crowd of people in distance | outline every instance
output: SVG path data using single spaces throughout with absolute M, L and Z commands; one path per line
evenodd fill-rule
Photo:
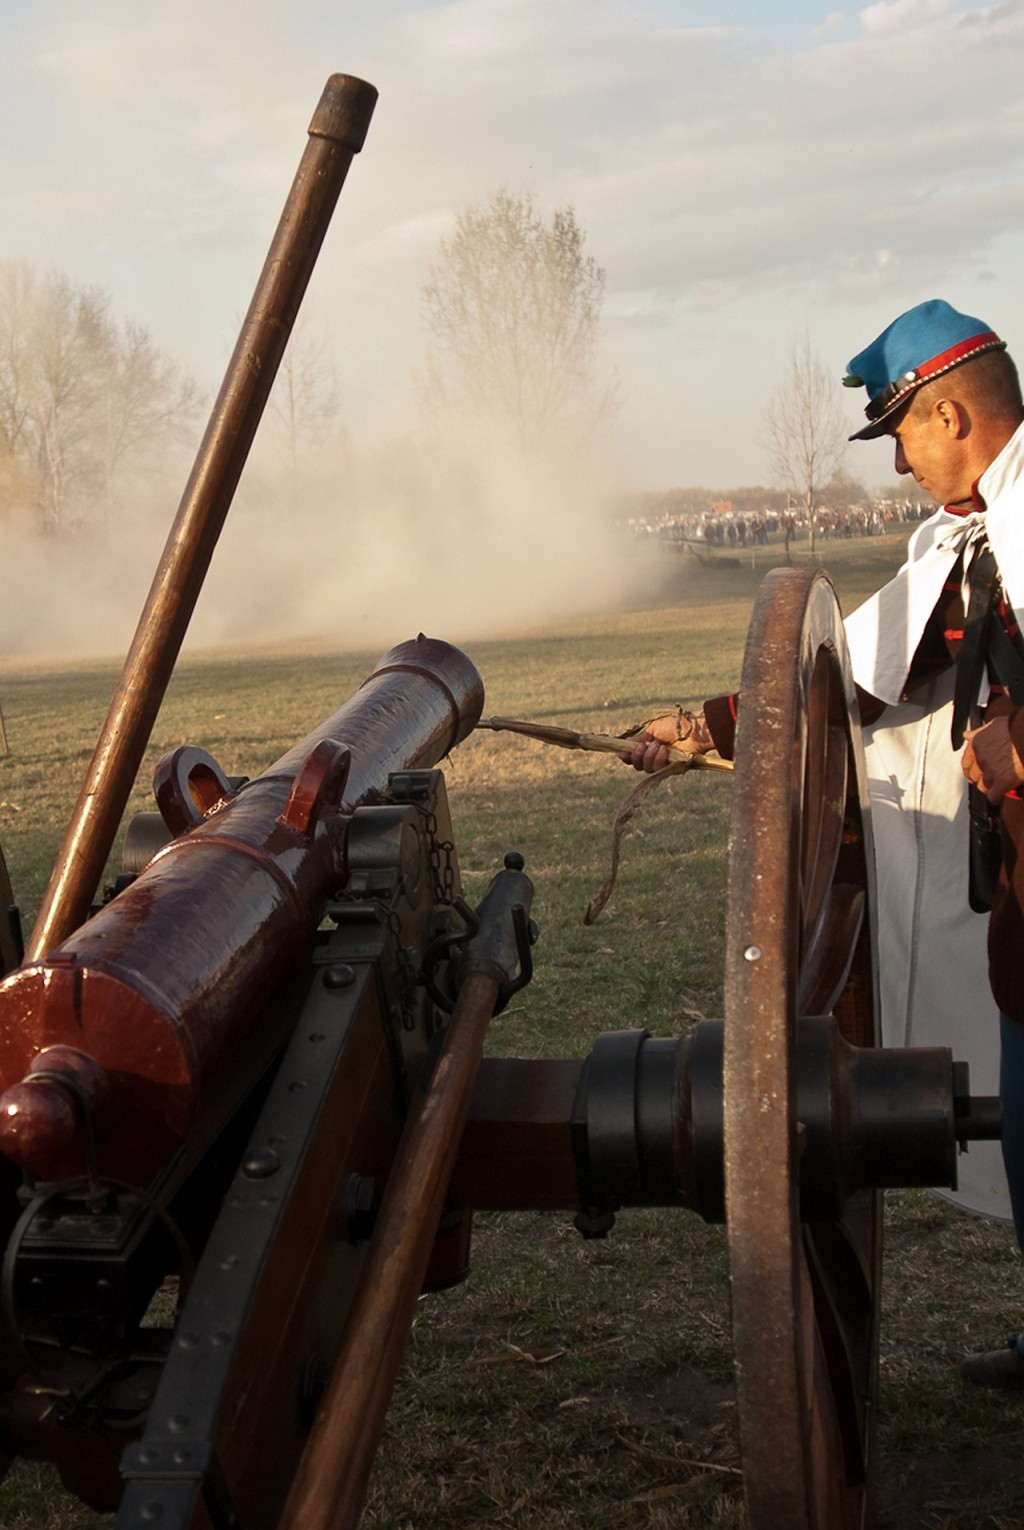
M 811 530 L 803 507 L 781 511 L 767 507 L 761 512 L 710 510 L 697 513 L 629 517 L 629 530 L 637 539 L 654 539 L 671 544 L 703 544 L 710 547 L 738 549 L 768 545 L 775 540 L 789 542 L 808 538 Z M 900 503 L 882 500 L 837 511 L 823 505 L 814 512 L 814 529 L 817 539 L 824 540 L 884 536 L 890 526 L 926 520 L 932 507 L 909 500 Z

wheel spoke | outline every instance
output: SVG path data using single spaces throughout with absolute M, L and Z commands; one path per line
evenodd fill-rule
M 845 705 L 840 706 L 843 694 L 837 683 L 831 653 L 823 647 L 815 663 L 808 694 L 806 725 L 807 736 L 802 818 L 801 905 L 807 943 L 812 939 L 835 874 L 842 843 L 847 791 L 848 753 L 845 725 Z
M 801 966 L 797 996 L 798 1015 L 831 1015 L 849 976 L 865 918 L 865 894 L 863 888 L 844 884 L 829 887 L 815 928 L 806 948 Z

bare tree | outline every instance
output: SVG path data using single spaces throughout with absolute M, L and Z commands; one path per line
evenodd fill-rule
M 614 404 L 614 384 L 600 381 L 597 349 L 605 273 L 584 250 L 585 237 L 570 206 L 556 210 L 549 225 L 544 222 L 530 195 L 501 190 L 483 207 L 471 207 L 459 213 L 454 234 L 441 245 L 440 254 L 422 291 L 423 312 L 432 341 L 423 400 L 429 410 L 481 420 L 505 430 L 521 451 L 528 452 L 583 443 Z
M 21 451 L 29 413 L 28 390 L 30 370 L 29 306 L 30 302 L 31 270 L 26 263 L 9 261 L 0 265 L 0 450 L 6 458 L 14 459 Z
M 297 508 L 301 497 L 304 466 L 317 451 L 327 445 L 338 422 L 340 390 L 337 371 L 326 335 L 301 318 L 291 333 L 268 403 L 267 422 L 272 444 L 277 447 L 286 465 L 293 508 Z
M 33 497 L 41 527 L 50 532 L 66 529 L 79 519 L 83 505 L 98 493 L 103 473 L 91 440 L 101 414 L 103 379 L 110 376 L 117 350 L 107 312 L 108 301 L 97 289 L 76 289 L 66 277 L 56 272 L 40 279 L 32 268 L 22 265 L 15 278 L 19 288 L 19 333 L 13 337 L 22 367 L 24 414 L 22 439 L 36 471 Z
M 176 364 L 158 349 L 146 330 L 132 321 L 126 321 L 117 335 L 111 334 L 112 352 L 108 357 L 108 374 L 102 392 L 102 403 L 95 422 L 100 428 L 95 441 L 95 452 L 101 454 L 106 505 L 110 514 L 116 511 L 119 472 L 127 467 L 141 471 L 159 462 L 166 447 L 175 444 L 202 404 L 200 390 L 192 378 L 182 373 Z
M 800 502 L 809 531 L 811 551 L 815 548 L 816 519 L 821 491 L 841 468 L 846 449 L 846 427 L 840 405 L 838 388 L 822 361 L 812 350 L 808 333 L 804 331 L 791 346 L 785 370 L 765 412 L 766 444 L 778 482 Z
M 77 287 L 56 271 L 41 276 L 25 261 L 0 261 L 0 488 L 9 509 L 15 499 L 31 505 L 40 528 L 54 533 L 72 528 L 101 506 L 110 514 L 115 508 L 117 470 L 169 441 L 191 418 L 198 404 L 197 390 L 156 348 L 144 330 L 130 323 L 120 329 L 109 315 L 109 298 L 98 289 Z
M 0 266 L 0 513 L 14 505 L 26 502 L 32 495 L 33 476 L 26 459 L 28 454 L 27 439 L 29 412 L 28 392 L 30 368 L 28 339 L 23 330 L 24 296 L 21 272 L 28 269 L 16 263 Z

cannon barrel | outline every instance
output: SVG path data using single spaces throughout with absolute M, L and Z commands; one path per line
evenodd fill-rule
M 0 1151 L 34 1177 L 52 1180 L 91 1169 L 136 1183 L 153 1175 L 183 1142 L 210 1097 L 218 1097 L 241 1052 L 255 1056 L 248 1031 L 295 960 L 308 954 L 328 897 L 345 883 L 347 829 L 355 808 L 384 792 L 391 772 L 433 765 L 473 729 L 482 710 L 483 690 L 476 668 L 457 648 L 422 636 L 389 651 L 355 696 L 264 773 L 235 792 L 209 788 L 217 767 L 188 749 L 177 773 L 172 755 L 157 768 L 158 800 L 175 830 L 195 815 L 197 825 L 159 850 L 137 879 L 49 955 L 14 972 L 0 987 Z M 200 815 L 193 796 L 209 808 Z

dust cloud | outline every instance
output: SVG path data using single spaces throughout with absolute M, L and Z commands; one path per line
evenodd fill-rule
M 629 598 L 634 571 L 624 531 L 612 523 L 609 464 L 594 452 L 586 465 L 528 464 L 495 441 L 416 432 L 377 445 L 337 442 L 289 478 L 271 452 L 255 449 L 232 506 L 186 638 L 186 649 L 317 642 L 334 651 L 389 646 L 421 631 L 456 642 L 504 635 L 619 606 Z M 0 656 L 63 659 L 124 655 L 139 619 L 182 491 L 145 486 L 146 509 L 123 512 L 117 525 L 83 526 L 73 537 L 41 537 L 0 522 Z

